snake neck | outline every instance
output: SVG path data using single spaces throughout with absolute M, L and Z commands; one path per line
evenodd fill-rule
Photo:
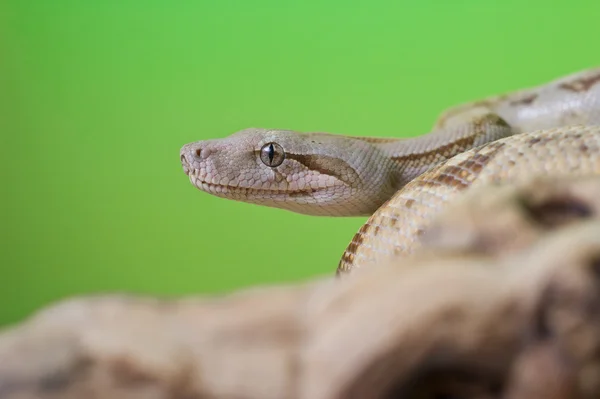
M 379 149 L 389 166 L 391 183 L 396 190 L 433 167 L 456 155 L 465 151 L 514 134 L 514 130 L 501 118 L 496 114 L 485 111 L 470 121 L 450 128 L 437 129 L 425 135 L 402 139 L 386 139 L 360 138 Z

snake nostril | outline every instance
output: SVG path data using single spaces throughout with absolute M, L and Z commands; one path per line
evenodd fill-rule
M 200 148 L 199 148 L 195 150 L 195 154 L 197 157 L 201 157 L 202 153 L 202 149 Z

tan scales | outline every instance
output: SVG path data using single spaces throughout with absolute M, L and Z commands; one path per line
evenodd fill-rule
M 205 140 L 184 145 L 179 153 L 183 168 L 194 186 L 201 190 L 220 197 L 312 215 L 327 216 L 371 216 L 351 241 L 340 262 L 338 271 L 347 271 L 393 255 L 408 255 L 418 243 L 419 236 L 445 205 L 467 188 L 501 181 L 516 182 L 546 175 L 578 175 L 599 173 L 600 68 L 591 68 L 559 78 L 542 85 L 456 106 L 442 113 L 431 132 L 408 139 L 361 137 L 317 132 L 303 133 L 290 130 L 250 128 L 221 139 Z

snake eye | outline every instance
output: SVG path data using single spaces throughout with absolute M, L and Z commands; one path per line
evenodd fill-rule
M 266 165 L 270 167 L 276 167 L 282 164 L 285 158 L 285 153 L 283 149 L 279 144 L 272 142 L 263 145 L 260 151 L 260 158 L 262 162 Z

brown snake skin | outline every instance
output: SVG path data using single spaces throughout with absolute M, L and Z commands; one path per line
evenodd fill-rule
M 187 144 L 179 151 L 182 165 L 192 184 L 201 190 L 220 197 L 312 215 L 331 216 L 371 216 L 351 241 L 339 263 L 338 274 L 390 256 L 408 255 L 418 244 L 418 238 L 445 204 L 470 187 L 497 182 L 516 182 L 546 175 L 577 175 L 598 173 L 598 126 L 600 122 L 600 68 L 591 68 L 530 88 L 454 107 L 443 113 L 430 133 L 407 139 L 359 137 L 317 132 L 303 133 L 289 130 L 248 128 L 223 139 L 206 140 Z

